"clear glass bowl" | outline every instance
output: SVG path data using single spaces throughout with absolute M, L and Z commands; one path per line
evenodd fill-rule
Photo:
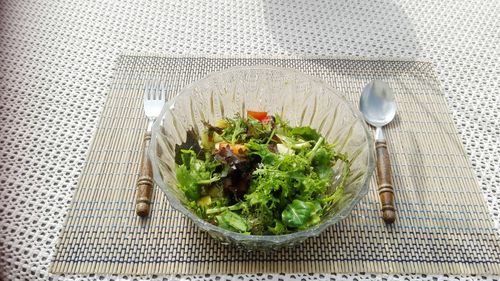
M 236 245 L 249 249 L 267 250 L 294 245 L 308 238 L 319 234 L 328 227 L 345 218 L 353 208 L 368 192 L 368 184 L 374 168 L 373 155 L 373 142 L 360 113 L 349 105 L 345 99 L 332 88 L 320 80 L 294 70 L 267 66 L 255 66 L 234 68 L 212 74 L 186 87 L 174 98 L 165 105 L 160 116 L 153 126 L 152 141 L 149 152 L 153 167 L 154 181 L 166 195 L 172 207 L 176 209 L 193 221 L 198 227 L 223 243 Z M 203 130 L 202 119 L 211 123 L 224 117 L 233 117 L 238 113 L 246 117 L 246 110 L 266 111 L 272 114 L 279 114 L 293 126 L 310 126 L 316 129 L 331 143 L 336 143 L 339 150 L 347 153 L 351 162 L 351 175 L 345 187 L 344 197 L 335 208 L 323 216 L 321 223 L 307 230 L 285 235 L 263 236 L 240 234 L 220 228 L 205 221 L 189 210 L 185 205 L 186 199 L 184 195 L 177 187 L 175 173 L 175 145 L 183 143 L 186 138 L 186 131 L 192 128 L 198 133 Z M 334 191 L 338 181 L 334 181 L 328 192 Z M 340 172 L 342 168 L 339 163 L 334 169 Z

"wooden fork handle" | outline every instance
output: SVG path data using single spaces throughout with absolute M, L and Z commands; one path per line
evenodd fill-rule
M 145 217 L 149 215 L 150 210 L 152 193 L 153 189 L 152 168 L 151 162 L 148 156 L 148 150 L 150 143 L 151 137 L 151 133 L 146 133 L 144 137 L 142 151 L 142 156 L 140 166 L 140 170 L 139 177 L 137 181 L 136 211 L 137 216 Z
M 388 224 L 390 224 L 394 222 L 396 218 L 395 210 L 394 197 L 394 191 L 393 184 L 391 167 L 387 145 L 386 140 L 377 140 L 376 143 L 377 167 L 377 176 L 378 190 L 381 203 L 381 208 L 383 220 Z

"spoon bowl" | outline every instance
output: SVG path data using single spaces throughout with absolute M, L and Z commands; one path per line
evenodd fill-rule
M 360 100 L 360 110 L 363 114 L 366 122 L 375 127 L 381 127 L 386 125 L 394 119 L 396 113 L 397 107 L 392 89 L 384 82 L 378 80 L 374 80 L 364 87 Z

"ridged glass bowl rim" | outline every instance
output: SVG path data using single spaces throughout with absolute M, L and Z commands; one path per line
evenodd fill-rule
M 257 65 L 255 66 L 243 66 L 230 68 L 220 71 L 211 73 L 199 80 L 193 82 L 184 88 L 174 97 L 167 102 L 163 107 L 161 113 L 154 123 L 152 129 L 151 144 L 148 151 L 152 164 L 154 181 L 161 189 L 165 194 L 172 207 L 179 211 L 193 221 L 199 227 L 206 231 L 212 231 L 236 241 L 261 242 L 265 242 L 277 245 L 296 240 L 316 236 L 326 229 L 347 217 L 355 206 L 369 191 L 368 187 L 374 168 L 374 156 L 373 139 L 361 114 L 357 109 L 352 107 L 342 95 L 341 95 L 332 87 L 319 78 L 309 75 L 294 69 L 284 68 L 266 65 Z M 284 235 L 246 235 L 227 230 L 211 224 L 200 218 L 181 203 L 179 199 L 168 191 L 165 183 L 161 178 L 156 158 L 157 148 L 157 140 L 159 129 L 165 116 L 166 111 L 170 109 L 180 97 L 189 96 L 193 92 L 193 88 L 205 81 L 212 79 L 216 76 L 222 76 L 227 75 L 233 72 L 248 71 L 257 71 L 266 70 L 293 73 L 320 85 L 329 92 L 328 95 L 335 95 L 350 111 L 353 116 L 359 120 L 366 136 L 368 153 L 366 172 L 363 179 L 361 188 L 351 202 L 330 219 L 308 229 Z

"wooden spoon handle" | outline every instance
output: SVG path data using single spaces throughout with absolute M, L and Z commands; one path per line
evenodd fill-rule
M 144 137 L 143 143 L 142 156 L 141 160 L 139 177 L 137 181 L 136 211 L 137 216 L 145 217 L 149 215 L 150 209 L 152 193 L 153 188 L 152 169 L 152 165 L 147 153 L 149 146 L 151 137 L 151 133 L 146 133 Z
M 396 218 L 395 210 L 394 197 L 394 192 L 393 185 L 392 174 L 387 144 L 385 140 L 377 140 L 376 143 L 377 165 L 377 176 L 378 190 L 380 198 L 381 204 L 381 208 L 383 219 L 386 223 L 390 224 L 394 222 Z

